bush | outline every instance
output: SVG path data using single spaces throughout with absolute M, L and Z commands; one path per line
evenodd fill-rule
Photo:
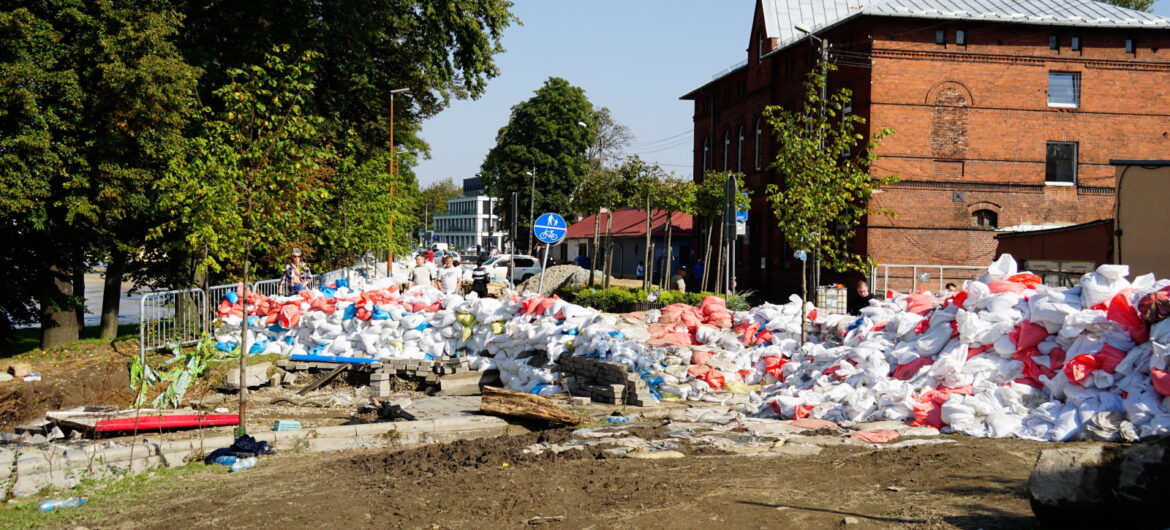
M 583 306 L 594 308 L 606 312 L 620 312 L 625 304 L 632 304 L 647 301 L 650 292 L 642 289 L 631 289 L 614 288 L 608 289 L 590 288 L 582 286 L 560 288 L 554 293 L 569 302 Z M 674 290 L 659 291 L 658 302 L 664 306 L 679 303 L 695 306 L 700 305 L 705 297 L 712 296 L 723 298 L 723 296 L 712 292 L 691 293 Z M 738 296 L 733 296 L 728 302 L 729 310 L 745 310 L 749 308 L 747 298 L 752 293 L 746 292 Z

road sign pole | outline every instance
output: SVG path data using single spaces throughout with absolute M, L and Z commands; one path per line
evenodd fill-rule
M 545 271 L 547 268 L 549 248 L 551 245 L 545 244 L 543 251 L 542 268 L 540 274 L 540 278 L 538 282 L 538 292 L 543 294 L 543 282 Z

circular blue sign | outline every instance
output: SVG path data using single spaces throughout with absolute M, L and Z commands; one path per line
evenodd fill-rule
M 534 234 L 538 241 L 548 244 L 554 244 L 559 242 L 564 238 L 567 233 L 567 224 L 562 216 L 554 213 L 544 213 L 535 222 L 533 228 Z

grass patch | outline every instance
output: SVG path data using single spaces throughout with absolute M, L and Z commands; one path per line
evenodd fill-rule
M 5 359 L 36 352 L 40 350 L 41 328 L 20 328 L 12 331 L 9 340 L 0 342 L 0 359 Z M 82 344 L 111 342 L 107 339 L 102 339 L 98 337 L 100 330 L 98 325 L 83 327 L 81 334 L 82 339 L 64 344 L 59 347 L 65 347 Z M 134 324 L 118 325 L 118 335 L 114 340 L 115 342 L 137 340 L 138 325 Z
M 131 503 L 147 502 L 167 488 L 167 483 L 176 483 L 193 476 L 210 473 L 227 473 L 224 466 L 209 466 L 198 462 L 182 466 L 160 469 L 108 481 L 83 480 L 78 486 L 66 489 L 48 489 L 30 497 L 19 499 L 14 503 L 0 503 L 0 528 L 24 529 L 51 526 L 67 526 L 81 518 L 90 518 L 115 511 Z M 87 497 L 87 505 L 47 512 L 38 512 L 38 504 L 47 499 L 76 497 Z

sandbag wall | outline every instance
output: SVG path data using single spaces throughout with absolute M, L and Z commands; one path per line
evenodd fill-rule
M 646 381 L 654 394 L 663 398 L 731 402 L 754 413 L 792 418 L 811 417 L 839 421 L 895 420 L 978 436 L 1015 437 L 1045 440 L 1143 438 L 1170 430 L 1166 345 L 1170 343 L 1170 325 L 1156 317 L 1165 314 L 1170 281 L 1144 276 L 1129 283 L 1125 266 L 1104 265 L 1072 289 L 1048 289 L 1035 275 L 1019 272 L 1010 256 L 1003 257 L 953 298 L 939 299 L 927 292 L 896 294 L 863 310 L 861 316 L 824 315 L 795 297 L 783 305 L 764 304 L 745 312 L 730 313 L 720 298 L 710 297 L 697 307 L 678 304 L 643 313 L 616 316 L 533 294 L 503 300 L 444 295 L 428 287 L 402 292 L 377 280 L 359 290 L 336 285 L 290 297 L 249 296 L 250 353 L 311 353 L 391 359 L 435 359 L 444 356 L 465 356 L 474 369 L 498 368 L 507 388 L 545 394 L 561 392 L 558 357 L 571 354 L 620 363 Z M 238 299 L 221 302 L 220 347 L 228 351 L 238 343 L 243 311 Z M 799 343 L 802 316 L 813 321 L 808 343 Z

